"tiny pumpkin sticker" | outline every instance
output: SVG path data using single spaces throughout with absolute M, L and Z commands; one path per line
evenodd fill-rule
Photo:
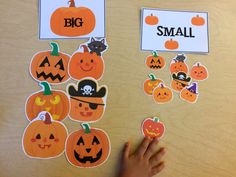
M 203 26 L 205 23 L 205 19 L 204 18 L 199 16 L 199 15 L 194 16 L 196 17 L 192 17 L 191 21 L 192 25 L 199 26 Z
M 36 119 L 31 122 L 30 123 L 25 129 L 23 136 L 22 145 L 23 143 L 23 150 L 28 157 L 35 158 L 45 159 L 54 158 L 60 156 L 64 151 L 65 143 L 67 136 L 67 131 L 66 127 L 62 123 L 58 121 L 54 121 L 51 116 L 48 112 L 41 112 Z
M 159 118 L 155 117 L 153 118 L 148 118 L 143 121 L 142 126 L 142 132 L 145 137 L 156 138 L 160 139 L 164 136 L 165 128 L 164 124 L 161 122 Z
M 110 141 L 108 135 L 103 130 L 95 128 L 90 128 L 89 124 L 85 123 L 81 124 L 82 127 L 83 128 L 79 130 L 71 133 L 68 137 L 66 141 L 66 149 L 65 147 L 66 156 L 68 160 L 72 165 L 83 168 L 90 168 L 98 166 L 102 164 L 108 159 L 110 152 Z
M 146 62 L 145 62 L 148 68 L 155 70 L 157 70 L 161 69 L 165 67 L 165 60 L 162 56 L 158 55 L 156 51 L 154 51 L 153 50 L 152 55 L 150 55 L 146 58 Z
M 175 50 L 179 48 L 179 44 L 177 40 L 170 39 L 170 40 L 165 41 L 164 45 L 166 49 L 173 50 Z
M 156 103 L 161 104 L 163 104 L 171 101 L 173 97 L 173 95 L 172 90 L 168 87 L 163 84 L 165 83 L 161 83 L 154 89 L 153 93 L 153 97 Z
M 149 25 L 154 26 L 152 25 L 157 25 L 159 21 L 158 17 L 152 14 L 147 16 L 146 15 L 145 22 L 148 26 Z
M 155 87 L 157 87 L 159 83 L 164 82 L 160 79 L 156 78 L 157 77 L 153 74 L 151 73 L 147 76 L 149 76 L 149 79 L 145 80 L 144 85 L 143 83 L 144 88 L 144 92 L 148 95 L 151 96 L 153 93 L 153 89 L 154 91 Z
M 194 65 L 193 66 L 190 72 L 191 77 L 195 80 L 199 81 L 203 81 L 207 79 L 208 77 L 208 71 L 206 67 L 199 62 L 198 62 Z

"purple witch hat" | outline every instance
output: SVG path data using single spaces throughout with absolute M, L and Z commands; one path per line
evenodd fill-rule
M 186 87 L 186 89 L 195 94 L 198 94 L 198 84 L 195 82 L 193 82 L 190 86 Z

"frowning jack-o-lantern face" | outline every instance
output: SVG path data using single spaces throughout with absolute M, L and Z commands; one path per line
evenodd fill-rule
M 146 59 L 146 64 L 150 69 L 157 70 L 162 69 L 165 65 L 165 61 L 163 57 L 157 54 L 157 52 L 153 51 L 152 53 L 153 55 L 148 56 Z
M 72 133 L 69 136 L 66 143 L 66 154 L 67 158 L 71 164 L 72 164 L 79 167 L 94 167 L 99 165 L 105 162 L 109 155 L 110 151 L 110 143 L 108 137 L 104 131 L 97 129 L 90 128 L 88 124 L 82 124 L 83 129 L 80 130 Z
M 33 58 L 31 62 L 30 68 L 30 72 L 34 79 L 38 81 L 46 81 L 52 84 L 56 84 L 65 82 L 69 79 L 68 70 L 68 64 L 70 57 L 69 55 L 59 52 L 59 48 L 57 43 L 53 42 L 52 44 L 51 42 L 52 47 L 52 51 L 38 52 Z

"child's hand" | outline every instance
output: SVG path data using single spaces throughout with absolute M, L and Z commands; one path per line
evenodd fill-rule
M 130 144 L 128 143 L 125 144 L 122 161 L 121 165 L 121 169 L 119 177 L 149 177 L 153 176 L 163 170 L 164 166 L 164 162 L 162 161 L 161 160 L 163 156 L 165 153 L 165 148 L 160 148 L 157 152 L 156 148 L 158 141 L 157 139 L 153 139 L 145 138 L 133 154 L 130 154 Z

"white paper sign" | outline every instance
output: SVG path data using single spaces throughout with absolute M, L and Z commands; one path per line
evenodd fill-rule
M 148 51 L 155 51 L 153 50 L 161 51 L 165 51 L 184 52 L 205 53 L 209 53 L 208 24 L 208 12 L 199 12 L 179 11 L 175 11 L 155 9 L 143 8 L 141 14 L 141 50 Z
M 55 39 L 74 38 L 105 37 L 105 0 L 39 0 L 39 39 Z

